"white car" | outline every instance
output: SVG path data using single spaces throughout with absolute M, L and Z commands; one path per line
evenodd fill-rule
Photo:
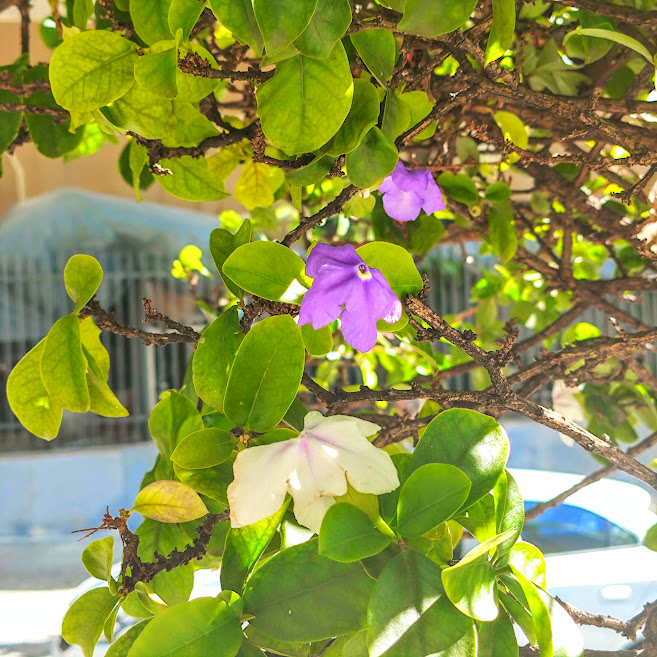
M 626 620 L 640 612 L 644 604 L 657 599 L 657 554 L 642 545 L 642 539 L 657 518 L 649 509 L 651 498 L 648 492 L 637 486 L 612 480 L 601 480 L 568 497 L 566 502 L 527 522 L 521 538 L 538 546 L 546 556 L 547 588 L 552 595 L 588 612 L 607 615 Z M 527 508 L 554 497 L 580 481 L 581 475 L 534 470 L 509 469 L 519 486 Z M 587 648 L 614 650 L 627 646 L 627 639 L 609 630 L 581 625 L 582 634 Z M 195 582 L 191 597 L 216 596 L 220 590 L 218 570 L 200 570 L 195 572 Z M 60 641 L 54 654 L 76 657 L 83 655 L 79 648 Z M 73 600 L 95 586 L 105 585 L 92 577 L 76 588 Z M 117 622 L 116 636 L 133 624 L 135 620 L 120 612 Z M 93 657 L 103 657 L 109 646 L 102 635 Z M 464 553 L 470 548 L 469 539 L 464 539 Z M 117 563 L 115 575 L 119 575 L 120 567 Z
M 546 558 L 547 588 L 550 593 L 583 610 L 627 620 L 642 610 L 644 604 L 657 599 L 657 554 L 641 544 L 648 529 L 657 521 L 657 517 L 649 508 L 651 501 L 650 494 L 639 486 L 607 479 L 594 483 L 569 497 L 564 503 L 525 523 L 522 539 L 539 546 Z M 527 509 L 537 503 L 551 499 L 580 481 L 583 476 L 554 472 L 510 469 L 518 484 Z M 610 630 L 580 625 L 586 648 L 614 650 L 626 647 L 628 640 Z

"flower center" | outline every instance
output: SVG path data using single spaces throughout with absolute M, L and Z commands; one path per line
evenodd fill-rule
M 372 276 L 370 272 L 368 267 L 364 264 L 359 264 L 357 270 L 358 275 L 362 280 L 366 280 L 371 278 Z

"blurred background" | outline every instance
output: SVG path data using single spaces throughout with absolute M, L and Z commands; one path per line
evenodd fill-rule
M 231 197 L 225 201 L 193 204 L 170 197 L 157 183 L 143 192 L 144 203 L 136 203 L 133 191 L 120 174 L 118 160 L 126 141 L 120 140 L 88 156 L 68 160 L 48 160 L 29 143 L 2 157 L 3 176 L 0 180 L 0 490 L 0 656 L 48 655 L 57 650 L 61 619 L 86 574 L 79 559 L 84 546 L 71 531 L 98 525 L 108 505 L 112 513 L 131 506 L 144 473 L 151 467 L 156 450 L 148 435 L 147 416 L 163 391 L 182 384 L 191 346 L 144 347 L 141 342 L 103 335 L 112 363 L 110 385 L 131 414 L 121 420 L 66 413 L 59 438 L 48 443 L 26 433 L 11 412 L 3 392 L 10 370 L 69 307 L 61 276 L 67 259 L 76 252 L 89 253 L 99 259 L 106 274 L 98 298 L 124 322 L 140 327 L 143 314 L 142 297 L 151 298 L 156 309 L 200 331 L 207 321 L 196 299 L 217 299 L 222 281 L 200 277 L 193 281 L 172 277 L 172 264 L 183 247 L 193 243 L 206 252 L 209 232 L 219 225 L 218 214 L 230 208 L 245 216 L 245 209 Z M 634 524 L 612 508 L 618 489 L 598 488 L 598 504 L 585 496 L 534 524 L 529 538 L 562 560 L 554 567 L 556 581 L 564 581 L 601 555 L 609 565 L 609 550 L 640 549 L 642 517 Z M 577 481 L 548 473 L 590 474 L 601 466 L 596 460 L 549 429 L 508 415 L 502 422 L 512 441 L 510 467 L 546 471 L 544 477 L 525 476 L 525 497 L 532 502 L 543 501 Z M 472 307 L 469 291 L 489 264 L 478 257 L 475 243 L 464 252 L 458 245 L 440 244 L 422 261 L 432 283 L 433 307 L 444 316 Z M 580 581 L 582 605 L 592 612 L 609 602 L 623 619 L 639 611 L 642 602 L 657 597 L 657 585 L 621 572 L 619 580 Z M 20 51 L 17 9 L 0 12 L 0 62 L 12 61 Z M 33 61 L 47 61 L 50 55 L 39 36 L 39 19 L 49 14 L 47 1 L 35 1 L 31 29 Z M 624 304 L 623 309 L 657 326 L 657 300 L 646 293 L 641 304 Z M 614 330 L 602 312 L 593 311 L 580 319 L 598 327 L 603 334 L 612 335 Z M 468 375 L 448 383 L 462 387 L 475 385 Z M 645 510 L 653 502 L 636 487 Z M 655 449 L 642 455 L 641 460 L 648 463 L 657 456 Z

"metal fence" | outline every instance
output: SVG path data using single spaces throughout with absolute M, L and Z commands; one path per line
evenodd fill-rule
M 22 427 L 9 408 L 5 393 L 7 376 L 20 358 L 45 335 L 56 319 L 71 311 L 72 303 L 64 291 L 63 270 L 70 253 L 62 253 L 50 261 L 33 261 L 0 253 L 0 452 L 23 450 L 45 450 L 68 446 L 99 445 L 135 442 L 148 439 L 147 417 L 162 391 L 181 386 L 192 345 L 177 344 L 160 347 L 145 347 L 140 341 L 103 333 L 103 340 L 110 353 L 110 386 L 130 412 L 130 417 L 117 419 L 65 412 L 60 435 L 55 441 L 47 442 L 33 436 Z M 147 255 L 128 252 L 93 253 L 101 263 L 105 272 L 98 298 L 105 309 L 115 311 L 118 320 L 140 327 L 143 317 L 141 297 L 149 297 L 157 310 L 199 330 L 206 324 L 187 283 L 171 277 L 171 263 L 176 254 Z M 447 245 L 435 250 L 423 262 L 432 284 L 431 304 L 442 315 L 458 313 L 470 305 L 470 290 L 488 263 L 476 258 L 466 259 L 460 247 Z M 652 326 L 657 325 L 657 294 L 649 293 L 636 303 L 621 303 L 622 309 Z M 597 325 L 605 335 L 614 335 L 614 330 L 605 314 L 593 308 L 579 319 Z M 195 292 L 200 297 L 211 298 L 216 281 L 201 280 Z M 449 383 L 459 387 L 469 387 L 473 384 L 467 374 Z M 541 401 L 549 402 L 549 389 L 544 389 Z M 652 354 L 648 362 L 654 368 L 657 364 L 657 356 Z M 521 327 L 521 338 L 532 334 L 531 330 Z M 526 358 L 532 358 L 539 350 L 526 353 Z M 147 330 L 158 330 L 151 323 Z

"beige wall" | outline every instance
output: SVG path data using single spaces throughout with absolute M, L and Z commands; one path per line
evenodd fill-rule
M 74 187 L 134 199 L 133 192 L 118 173 L 118 158 L 125 141 L 118 145 L 106 144 L 95 154 L 66 163 L 62 160 L 51 160 L 38 153 L 32 144 L 23 145 L 16 150 L 13 156 L 2 155 L 3 176 L 0 180 L 0 222 L 10 207 L 24 195 L 29 198 L 63 187 Z M 232 198 L 217 202 L 192 203 L 176 199 L 167 194 L 156 182 L 142 195 L 145 201 L 192 208 L 200 212 L 217 213 L 232 206 L 239 211 L 240 207 Z M 12 62 L 20 53 L 18 24 L 0 22 L 0 66 Z M 43 44 L 38 33 L 38 25 L 31 25 L 32 62 L 44 62 L 49 60 L 50 52 Z

